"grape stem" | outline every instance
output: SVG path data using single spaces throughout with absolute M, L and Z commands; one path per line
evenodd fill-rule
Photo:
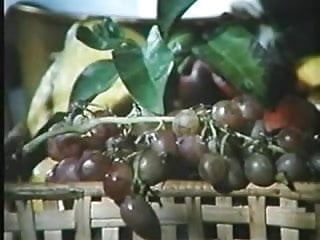
M 87 132 L 91 129 L 95 127 L 100 124 L 114 124 L 127 125 L 144 122 L 145 123 L 166 123 L 174 121 L 174 116 L 139 116 L 137 117 L 106 117 L 90 119 L 80 124 L 66 123 L 63 127 L 46 132 L 38 136 L 30 141 L 30 142 L 23 146 L 22 151 L 22 157 L 23 157 L 32 152 L 42 143 L 48 139 L 64 133 L 75 133 L 82 134 Z M 255 140 L 250 137 L 245 135 L 238 132 L 232 132 L 233 135 L 244 140 L 248 142 L 252 142 Z M 276 152 L 285 153 L 283 149 L 273 144 L 269 144 L 267 147 Z M 226 134 L 231 134 L 230 133 L 227 129 L 218 127 L 218 129 Z
M 143 122 L 147 123 L 164 122 L 172 122 L 175 117 L 165 116 L 143 116 L 139 117 L 132 117 L 134 118 L 126 117 L 105 117 L 92 119 L 88 119 L 87 121 L 80 124 L 76 124 L 68 123 L 63 126 L 63 127 L 46 132 L 38 136 L 25 145 L 22 150 L 22 157 L 34 151 L 38 145 L 50 138 L 61 134 L 68 133 L 77 133 L 82 134 L 87 132 L 91 129 L 95 127 L 100 124 L 105 124 L 109 123 L 114 124 L 120 124 L 124 125 L 138 123 Z

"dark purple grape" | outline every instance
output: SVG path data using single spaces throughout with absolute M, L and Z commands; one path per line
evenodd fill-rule
M 72 158 L 66 158 L 61 161 L 56 165 L 54 167 L 51 171 L 48 172 L 46 180 L 49 182 L 60 183 L 76 182 L 80 181 L 79 170 L 79 163 L 78 159 Z
M 118 134 L 119 134 L 120 131 L 115 124 L 100 124 L 92 129 L 91 128 L 92 137 L 102 142 L 100 143 L 103 144 L 104 144 L 107 139 Z M 111 110 L 98 110 L 100 111 L 96 111 L 94 114 L 95 117 L 104 117 L 113 116 L 113 114 L 109 111 Z
M 286 127 L 288 128 L 283 128 L 276 137 L 278 145 L 284 149 L 289 152 L 296 152 L 303 148 L 305 143 L 306 138 L 305 137 L 302 131 L 296 128 L 290 127 Z
M 309 162 L 309 166 L 314 175 L 316 179 L 320 179 L 320 154 L 319 152 L 314 154 L 313 154 L 310 159 Z
M 245 118 L 242 115 L 242 113 L 239 107 L 235 102 L 227 100 L 223 100 L 218 102 L 213 106 L 212 111 L 212 116 L 218 126 L 223 127 L 227 126 L 231 129 L 236 130 L 240 130 L 245 127 L 247 122 Z
M 159 220 L 156 214 L 151 206 L 146 202 L 142 196 L 138 195 L 136 196 L 126 196 L 126 197 L 120 206 L 120 214 L 125 224 L 141 237 L 148 240 L 161 240 L 161 229 Z
M 260 138 L 261 136 L 265 136 L 266 134 L 266 130 L 265 132 L 263 121 L 261 120 L 256 120 L 251 130 L 251 137 L 256 138 Z
M 133 177 L 133 173 L 131 168 L 128 164 L 121 162 L 114 162 L 111 166 L 109 170 L 105 175 L 103 181 L 103 185 L 105 194 L 112 199 L 117 203 L 121 203 L 127 195 L 131 193 L 131 185 Z
M 275 169 L 272 162 L 270 158 L 260 153 L 254 153 L 250 155 L 245 159 L 244 166 L 245 174 L 249 181 L 259 186 L 268 186 L 274 183 L 275 179 Z
M 112 162 L 111 160 L 104 156 L 101 152 L 97 151 L 87 150 L 86 152 L 85 150 L 79 161 L 81 162 L 80 167 L 80 180 L 83 181 L 102 181 L 104 177 L 104 176 L 111 166 Z
M 173 122 L 172 123 L 172 129 L 176 135 L 177 136 L 179 137 L 185 135 L 193 135 L 198 133 L 200 129 L 200 122 L 198 117 L 195 111 L 191 109 L 184 109 L 179 112 L 174 118 Z
M 145 183 L 152 186 L 162 181 L 164 181 L 167 175 L 166 172 L 166 161 L 158 155 L 155 151 L 151 150 L 146 150 L 136 156 L 134 162 L 134 167 L 139 169 L 138 170 L 139 174 L 139 178 Z
M 242 115 L 245 119 L 250 120 L 257 120 L 262 119 L 264 111 L 264 109 L 263 107 L 255 97 L 248 95 L 242 95 L 236 97 L 231 101 L 233 101 L 238 105 L 242 113 Z
M 200 177 L 211 184 L 214 184 L 222 180 L 228 175 L 229 167 L 227 159 L 223 156 L 217 153 L 206 153 L 201 157 L 198 168 Z
M 110 137 L 105 143 L 105 150 L 109 152 L 116 153 L 117 153 L 117 156 L 121 157 L 126 156 L 131 153 L 135 151 L 135 142 L 134 144 L 135 138 L 131 135 L 125 136 L 121 135 L 117 135 L 117 136 Z
M 277 171 L 285 173 L 285 174 L 289 181 L 293 182 L 294 181 L 301 181 L 306 180 L 310 177 L 310 172 L 308 168 L 307 163 L 302 157 L 294 153 L 286 153 L 288 154 L 283 154 L 276 162 Z
M 191 135 L 189 136 L 184 136 L 178 139 L 177 142 L 179 153 L 181 157 L 181 160 L 188 165 L 194 167 L 198 166 L 198 164 L 203 155 L 207 150 L 205 143 L 201 140 L 200 136 L 196 135 Z
M 161 130 L 157 132 L 154 134 L 155 138 L 151 143 L 151 148 L 159 154 L 164 154 L 172 156 L 177 156 L 178 154 L 178 148 L 176 142 L 177 140 L 175 135 L 172 130 L 168 129 L 164 129 L 166 130 Z
M 78 158 L 81 156 L 85 146 L 83 139 L 78 135 L 76 134 L 69 133 L 65 134 L 62 134 L 48 139 L 47 144 L 47 146 L 48 156 L 52 158 L 53 160 L 60 161 L 66 158 L 72 158 L 70 157 Z

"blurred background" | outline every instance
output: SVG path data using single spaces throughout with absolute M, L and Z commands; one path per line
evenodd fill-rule
M 25 119 L 31 99 L 43 75 L 53 61 L 52 53 L 58 52 L 62 50 L 66 32 L 75 21 L 82 19 L 89 15 L 96 16 L 112 16 L 120 18 L 123 23 L 134 27 L 138 31 L 143 34 L 145 29 L 153 22 L 156 16 L 156 8 L 157 0 L 92 0 L 88 1 L 70 0 L 32 0 L 28 1 L 10 0 L 4 0 L 5 27 L 5 130 L 6 132 L 21 120 Z M 196 4 L 189 9 L 184 16 L 184 18 L 209 18 L 218 16 L 225 12 L 229 11 L 231 0 L 214 1 L 214 5 L 212 0 L 199 0 Z

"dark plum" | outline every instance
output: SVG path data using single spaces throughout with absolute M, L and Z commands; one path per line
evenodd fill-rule
M 153 209 L 145 200 L 142 196 L 138 195 L 136 196 L 126 196 L 124 200 L 120 206 L 120 214 L 125 224 L 141 237 L 148 240 L 161 240 L 161 229 L 159 220 L 156 214 Z

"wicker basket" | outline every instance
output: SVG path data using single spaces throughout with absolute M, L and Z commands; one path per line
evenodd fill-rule
M 320 184 L 302 183 L 295 183 L 297 191 L 293 192 L 283 185 L 277 184 L 267 188 L 260 188 L 251 184 L 244 190 L 233 192 L 227 195 L 218 194 L 210 185 L 202 182 L 188 181 L 169 181 L 156 187 L 162 200 L 163 207 L 150 197 L 153 206 L 160 220 L 162 227 L 162 239 L 197 239 L 253 239 L 257 240 L 268 239 L 274 240 L 320 239 Z M 102 183 L 94 182 L 63 185 L 47 184 L 5 184 L 6 204 L 14 203 L 14 210 L 4 210 L 4 240 L 15 239 L 31 240 L 35 239 L 54 240 L 69 239 L 81 240 L 100 239 L 110 240 L 127 239 L 141 239 L 126 228 L 120 216 L 118 207 L 108 198 L 103 195 Z M 34 209 L 34 200 L 42 203 L 43 209 Z M 61 205 L 62 201 L 71 206 Z

